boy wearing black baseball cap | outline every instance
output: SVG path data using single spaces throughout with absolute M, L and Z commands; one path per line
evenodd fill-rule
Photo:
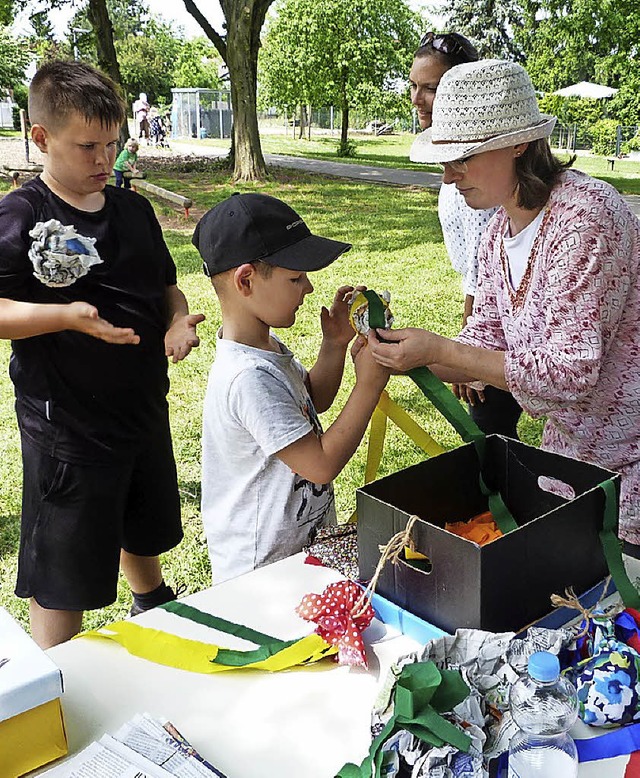
M 298 214 L 281 200 L 263 194 L 235 194 L 209 211 L 198 224 L 192 239 L 203 259 L 205 273 L 210 276 L 221 305 L 223 325 L 217 336 L 216 357 L 210 373 L 203 414 L 202 512 L 215 584 L 301 551 L 319 526 L 336 522 L 332 481 L 356 450 L 390 373 L 375 363 L 361 338 L 352 347 L 357 382 L 342 412 L 324 434 L 317 415 L 330 407 L 341 383 L 347 347 L 354 335 L 348 316 L 348 299 L 354 287 L 342 286 L 337 291 L 330 309 L 321 309 L 323 340 L 315 366 L 308 372 L 271 332 L 271 327 L 291 327 L 305 296 L 314 290 L 306 274 L 327 266 L 351 247 L 347 244 L 313 235 Z

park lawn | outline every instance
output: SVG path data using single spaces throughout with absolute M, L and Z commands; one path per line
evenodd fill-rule
M 232 184 L 223 169 L 196 163 L 192 172 L 149 172 L 149 181 L 194 198 L 195 206 L 189 218 L 153 201 L 165 226 L 165 237 L 178 267 L 179 283 L 190 301 L 191 311 L 206 313 L 207 320 L 200 328 L 201 346 L 184 361 L 169 367 L 171 381 L 170 402 L 173 437 L 181 491 L 185 539 L 178 548 L 165 555 L 163 562 L 167 580 L 172 584 L 184 584 L 191 593 L 209 585 L 209 562 L 199 518 L 201 408 L 209 367 L 214 357 L 214 341 L 221 314 L 210 284 L 202 272 L 200 259 L 190 241 L 194 225 L 201 213 L 235 191 L 263 191 L 284 199 L 300 212 L 314 233 L 354 243 L 352 250 L 324 270 L 310 275 L 316 291 L 306 299 L 294 327 L 278 333 L 305 365 L 312 366 L 321 340 L 319 323 L 320 307 L 329 304 L 338 285 L 363 283 L 377 290 L 390 289 L 396 326 L 426 325 L 445 335 L 454 335 L 459 329 L 462 306 L 459 276 L 452 270 L 444 248 L 436 210 L 436 192 L 419 188 L 380 186 L 273 169 L 271 180 L 263 184 Z M 13 597 L 19 529 L 21 475 L 18 436 L 13 409 L 13 392 L 7 373 L 10 345 L 0 341 L 0 442 L 4 454 L 0 463 L 0 604 L 27 624 L 27 602 Z M 407 378 L 393 377 L 387 390 L 447 449 L 457 446 L 461 440 Z M 366 449 L 364 443 L 335 482 L 339 520 L 347 520 L 355 506 L 355 490 L 363 483 Z M 387 474 L 422 460 L 424 455 L 404 435 L 391 426 L 380 473 Z M 126 583 L 121 579 L 117 601 L 113 606 L 87 614 L 84 627 L 95 627 L 126 615 L 131 599 Z M 322 417 L 326 429 L 345 402 L 354 379 L 349 362 L 341 390 L 333 408 Z M 526 443 L 539 444 L 542 422 L 524 418 L 519 431 Z
M 415 136 L 409 133 L 401 133 L 377 137 L 354 134 L 350 135 L 350 139 L 356 142 L 357 150 L 356 156 L 347 158 L 337 157 L 336 151 L 338 136 L 314 136 L 312 131 L 312 140 L 298 139 L 261 130 L 261 140 L 263 152 L 267 153 L 346 163 L 414 170 L 439 171 L 439 166 L 414 163 L 409 161 L 409 151 Z M 640 194 L 640 160 L 619 159 L 615 161 L 615 170 L 611 172 L 607 157 L 586 155 L 579 155 L 574 164 L 575 168 L 608 182 L 623 194 Z M 208 139 L 200 141 L 193 140 L 188 142 L 229 149 L 230 139 Z M 569 157 L 566 152 L 555 150 L 556 154 L 562 159 Z M 181 142 L 174 141 L 177 149 Z
M 594 177 L 608 182 L 622 194 L 640 194 L 640 160 L 616 159 L 614 165 L 614 171 L 611 171 L 607 157 L 586 155 L 577 157 L 573 167 Z M 561 159 L 567 159 L 567 154 L 557 153 Z

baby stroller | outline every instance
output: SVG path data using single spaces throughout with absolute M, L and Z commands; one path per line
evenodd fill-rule
M 169 149 L 169 144 L 166 138 L 167 134 L 166 120 L 160 115 L 155 115 L 150 120 L 149 125 L 150 137 L 152 145 Z

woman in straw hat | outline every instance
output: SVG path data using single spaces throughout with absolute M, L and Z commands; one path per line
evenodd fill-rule
M 487 60 L 456 66 L 442 76 L 434 104 L 432 126 L 418 137 L 410 153 L 414 161 L 444 164 L 443 182 L 455 184 L 469 206 L 478 210 L 500 205 L 482 240 L 474 312 L 455 341 L 421 329 L 403 329 L 385 333 L 385 342 L 372 343 L 373 352 L 381 364 L 400 371 L 427 364 L 444 380 L 455 382 L 478 380 L 510 391 L 531 416 L 547 416 L 542 445 L 547 449 L 622 472 L 620 530 L 627 552 L 636 554 L 640 540 L 640 222 L 613 187 L 567 167 L 552 155 L 547 141 L 556 119 L 540 114 L 532 83 L 521 65 L 498 60 Z
M 463 327 L 472 311 L 477 281 L 479 243 L 490 219 L 497 209 L 471 209 L 454 184 L 443 184 L 439 191 L 438 214 L 442 229 L 444 242 L 453 268 L 461 275 L 464 296 Z M 468 39 L 456 32 L 438 34 L 428 31 L 421 39 L 419 48 L 415 52 L 409 77 L 411 100 L 415 108 L 421 129 L 431 128 L 433 102 L 438 85 L 443 75 L 455 65 L 479 60 L 478 52 Z M 501 434 L 517 439 L 517 424 L 521 414 L 521 408 L 509 392 L 490 386 L 473 388 L 465 384 L 453 384 L 454 394 L 468 403 L 471 416 L 483 432 Z

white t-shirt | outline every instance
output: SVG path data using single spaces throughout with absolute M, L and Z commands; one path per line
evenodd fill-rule
M 481 238 L 489 221 L 497 209 L 477 210 L 470 208 L 454 184 L 443 184 L 439 190 L 438 212 L 443 234 L 444 241 L 452 266 L 462 277 L 463 291 L 465 295 L 475 296 L 478 269 L 478 250 Z
M 203 412 L 202 513 L 212 567 L 212 582 L 216 584 L 301 551 L 312 538 L 317 526 L 336 523 L 333 484 L 316 485 L 292 472 L 275 454 L 312 431 L 321 436 L 322 429 L 305 382 L 307 372 L 287 348 L 274 338 L 283 351 L 279 354 L 251 347 L 217 337 L 216 358 L 210 371 Z
M 514 290 L 518 289 L 527 267 L 533 244 L 545 213 L 543 208 L 533 221 L 512 238 L 509 233 L 509 219 L 506 220 L 505 232 L 503 236 L 503 243 L 508 261 L 511 285 Z

